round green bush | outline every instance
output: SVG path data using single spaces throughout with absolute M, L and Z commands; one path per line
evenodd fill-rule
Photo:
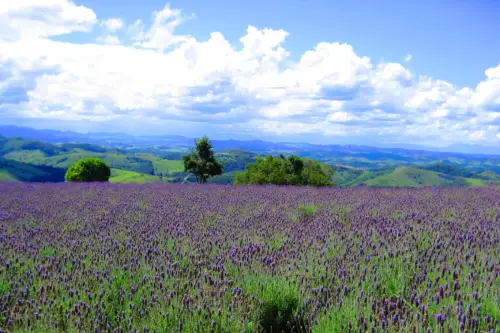
M 109 180 L 111 173 L 110 167 L 106 163 L 100 159 L 96 158 L 83 158 L 69 167 L 67 171 L 65 176 L 65 180 L 69 182 L 106 182 Z

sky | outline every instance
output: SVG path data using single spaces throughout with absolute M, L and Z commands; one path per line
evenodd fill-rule
M 79 131 L 122 132 L 133 134 L 178 134 L 195 137 L 206 134 L 213 138 L 256 139 L 336 144 L 449 146 L 459 144 L 500 147 L 500 19 L 500 2 L 483 0 L 396 1 L 258 0 L 251 1 L 191 0 L 165 2 L 154 0 L 131 1 L 101 0 L 0 0 L 0 124 Z

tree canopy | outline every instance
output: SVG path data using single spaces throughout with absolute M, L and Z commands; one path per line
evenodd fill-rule
M 192 173 L 196 177 L 197 183 L 206 183 L 209 177 L 221 175 L 223 170 L 223 165 L 218 161 L 215 158 L 212 145 L 208 137 L 204 136 L 199 140 L 195 141 L 195 148 L 187 155 L 183 156 L 184 168 L 185 172 Z
M 245 171 L 237 174 L 235 180 L 235 184 L 245 185 L 250 184 L 266 184 L 289 185 L 333 186 L 331 179 L 334 172 L 331 166 L 308 159 L 303 159 L 297 156 L 292 156 L 286 157 L 282 155 L 275 157 L 270 155 L 266 157 L 258 157 L 255 163 L 248 164 Z
M 111 173 L 110 167 L 102 160 L 98 158 L 84 158 L 71 165 L 68 169 L 65 176 L 65 180 L 69 182 L 106 182 L 109 180 Z

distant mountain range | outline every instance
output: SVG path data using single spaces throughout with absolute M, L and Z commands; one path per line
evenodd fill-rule
M 138 136 L 122 133 L 111 133 L 97 132 L 81 133 L 70 131 L 62 131 L 5 125 L 0 127 L 0 135 L 11 137 L 17 136 L 22 138 L 54 143 L 82 142 L 122 148 L 158 148 L 163 151 L 175 147 L 188 149 L 193 146 L 194 139 L 178 135 L 164 135 Z M 385 147 L 376 147 L 361 145 L 325 145 L 305 143 L 273 142 L 258 140 L 212 140 L 215 150 L 223 150 L 236 148 L 259 152 L 283 150 L 306 151 L 368 152 L 380 152 L 400 154 L 406 152 L 410 153 L 421 152 L 425 154 L 439 154 L 443 156 L 457 156 L 467 155 L 474 156 L 491 155 L 500 157 L 500 149 L 495 147 L 488 147 L 476 145 L 457 144 L 443 148 L 433 147 L 425 147 L 409 144 L 397 145 L 401 148 Z
M 231 184 L 236 173 L 243 170 L 247 164 L 254 162 L 258 155 L 296 154 L 302 157 L 314 159 L 333 166 L 336 171 L 333 181 L 339 186 L 404 186 L 409 187 L 432 186 L 477 186 L 500 182 L 500 155 L 469 154 L 415 150 L 396 148 L 381 148 L 352 145 L 318 145 L 303 143 L 276 143 L 263 141 L 213 140 L 217 158 L 224 162 L 224 174 L 210 180 L 215 183 Z M 112 168 L 112 182 L 192 182 L 192 177 L 183 171 L 181 156 L 193 147 L 194 140 L 180 136 L 146 136 L 138 137 L 121 134 L 95 133 L 85 134 L 48 130 L 40 130 L 11 126 L 0 126 L 0 139 L 0 181 L 64 181 L 64 171 L 73 163 L 84 157 L 98 157 L 106 161 Z

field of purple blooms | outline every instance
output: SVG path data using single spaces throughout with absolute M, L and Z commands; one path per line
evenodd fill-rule
M 500 187 L 423 189 L 325 188 L 258 186 L 243 187 L 210 185 L 52 184 L 0 183 L 0 331 L 5 332 L 326 332 L 500 332 Z

